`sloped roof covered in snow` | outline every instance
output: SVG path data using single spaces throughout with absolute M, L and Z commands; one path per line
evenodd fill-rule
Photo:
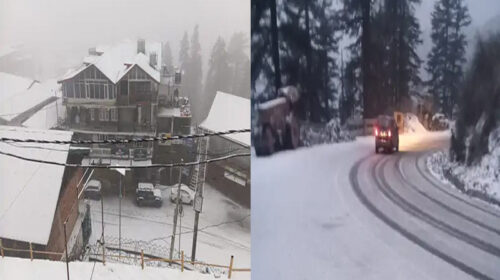
M 159 71 L 162 64 L 161 57 L 161 43 L 155 42 L 145 41 L 145 54 L 137 52 L 137 41 L 127 40 L 113 46 L 100 46 L 95 49 L 102 55 L 90 55 L 84 58 L 82 65 L 75 69 L 69 71 L 58 81 L 61 82 L 74 77 L 79 73 L 91 65 L 95 65 L 111 82 L 116 84 L 135 64 L 142 69 L 156 81 L 160 82 L 160 73 Z M 156 69 L 151 66 L 149 62 L 149 56 L 154 53 L 156 54 Z
M 230 94 L 218 91 L 212 105 L 208 116 L 200 125 L 201 128 L 211 131 L 224 131 L 234 129 L 250 129 L 250 100 Z M 240 133 L 236 134 L 227 135 L 227 138 L 231 140 L 246 146 L 250 146 L 250 133 Z
M 15 117 L 49 98 L 54 96 L 59 93 L 60 84 L 59 86 L 54 78 L 40 83 L 36 83 L 32 85 L 29 89 L 25 89 L 17 92 L 16 93 L 5 98 L 0 99 L 0 114 L 2 118 L 7 120 L 11 120 Z
M 11 74 L 2 72 L 0 72 L 0 102 L 2 102 L 6 99 L 12 96 L 21 91 L 27 90 L 35 81 L 31 79 Z
M 0 154 L 0 238 L 5 238 L 45 245 L 49 239 L 64 172 L 64 167 L 26 161 Z M 70 145 L 44 145 L 44 149 L 40 149 L 36 143 L 10 143 L 0 142 L 0 151 L 6 152 L 34 159 L 48 159 L 59 162 L 66 162 Z M 62 140 L 67 141 L 71 139 L 73 132 L 52 130 L 40 130 L 8 126 L 0 126 L 0 137 L 27 139 Z

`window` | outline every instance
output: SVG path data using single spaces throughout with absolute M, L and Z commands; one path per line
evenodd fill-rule
M 90 108 L 89 111 L 90 115 L 90 119 L 91 121 L 95 121 L 95 110 L 94 108 Z
M 117 109 L 116 108 L 112 108 L 111 107 L 110 112 L 111 121 L 117 121 L 118 119 Z
M 102 121 L 109 121 L 109 113 L 107 108 L 99 108 L 99 120 Z
M 137 109 L 137 118 L 138 124 L 141 124 L 141 113 L 142 109 L 141 106 L 138 106 Z

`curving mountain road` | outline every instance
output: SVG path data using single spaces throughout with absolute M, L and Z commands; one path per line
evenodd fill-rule
M 355 164 L 350 173 L 351 184 L 358 198 L 374 215 L 394 230 L 429 253 L 470 276 L 479 279 L 500 279 L 500 212 L 455 191 L 448 186 L 444 186 L 432 177 L 426 168 L 425 159 L 426 151 L 408 151 L 391 155 L 371 156 L 362 160 Z
M 476 199 L 471 198 L 434 178 L 427 169 L 425 162 L 427 155 L 435 150 L 447 148 L 449 135 L 445 133 L 430 133 L 423 135 L 402 135 L 401 140 L 401 152 L 390 154 L 374 154 L 373 149 L 373 137 L 364 137 L 352 143 L 328 145 L 279 154 L 270 158 L 252 158 L 252 178 L 254 187 L 252 195 L 252 276 L 266 275 L 278 279 L 500 279 L 500 210 Z

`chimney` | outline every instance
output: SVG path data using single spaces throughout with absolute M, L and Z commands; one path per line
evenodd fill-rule
M 97 54 L 96 48 L 94 47 L 88 49 L 88 54 L 91 55 L 96 56 Z
M 145 40 L 143 39 L 138 39 L 137 44 L 137 53 L 141 53 L 145 54 Z
M 149 62 L 151 67 L 155 68 L 156 70 L 157 62 L 157 54 L 153 52 L 154 53 L 150 53 Z

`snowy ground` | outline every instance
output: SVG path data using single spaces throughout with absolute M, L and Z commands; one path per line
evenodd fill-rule
M 445 184 L 450 184 L 444 175 L 444 171 L 451 171 L 451 176 L 456 177 L 463 186 L 466 191 L 476 191 L 500 201 L 500 128 L 491 133 L 489 141 L 488 154 L 484 156 L 479 164 L 471 166 L 467 166 L 449 161 L 448 151 L 440 151 L 433 154 L 428 158 L 427 163 L 428 167 L 436 177 L 440 178 Z
M 145 267 L 143 271 L 140 266 L 136 266 L 108 263 L 105 266 L 100 263 L 88 262 L 71 262 L 69 265 L 70 279 L 75 280 L 86 280 L 91 279 L 95 280 L 156 279 L 200 280 L 216 279 L 212 276 L 207 274 L 201 274 L 196 272 L 186 271 L 182 272 L 177 269 Z M 65 262 L 59 262 L 43 260 L 33 260 L 7 257 L 5 258 L 0 258 L 0 279 L 11 280 L 33 280 L 38 279 L 67 280 L 67 275 L 66 266 Z M 235 273 L 231 279 L 240 279 L 241 273 Z M 227 279 L 225 276 L 219 279 Z
M 234 255 L 234 268 L 250 268 L 250 209 L 245 208 L 230 200 L 209 185 L 205 185 L 205 197 L 203 207 L 203 211 L 200 216 L 196 259 L 207 263 L 223 265 L 229 265 L 230 255 Z M 162 194 L 164 200 L 162 208 L 139 207 L 134 203 L 135 195 L 131 193 L 126 195 L 122 201 L 122 243 L 126 248 L 139 251 L 143 248 L 146 252 L 163 257 L 168 257 L 168 253 L 172 228 L 175 205 L 169 199 L 170 189 L 163 189 Z M 118 247 L 119 226 L 119 200 L 117 195 L 104 197 L 104 225 L 105 241 L 108 246 Z M 180 220 L 182 224 L 181 245 L 180 249 L 184 251 L 187 259 L 191 254 L 194 219 L 194 212 L 191 205 L 183 205 L 184 215 Z M 101 201 L 91 201 L 92 235 L 89 242 L 94 245 L 101 235 Z M 240 279 L 250 279 L 250 272 L 238 272 Z M 179 236 L 177 231 L 175 245 L 176 253 L 179 248 Z
M 283 152 L 267 158 L 252 157 L 252 275 L 257 279 L 467 279 L 475 277 L 486 279 L 498 279 L 500 275 L 500 255 L 493 251 L 500 247 L 498 218 L 500 213 L 457 193 L 449 193 L 450 189 L 433 180 L 423 168 L 423 158 L 428 151 L 446 147 L 449 137 L 449 132 L 430 133 L 425 132 L 400 135 L 400 152 L 393 154 L 374 154 L 374 137 L 359 137 L 353 142 L 318 146 Z M 478 243 L 491 245 L 480 247 Z

